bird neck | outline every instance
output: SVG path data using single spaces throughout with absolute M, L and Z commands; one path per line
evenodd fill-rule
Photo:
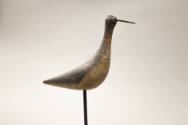
M 112 27 L 110 27 L 106 25 L 105 26 L 105 30 L 103 39 L 101 44 L 97 52 L 91 59 L 92 61 L 94 60 L 98 62 L 98 61 L 101 62 L 98 60 L 109 59 L 110 61 L 111 49 L 111 41 L 114 27 L 110 26 Z
M 114 27 L 115 26 L 110 26 L 106 25 L 105 28 L 104 37 L 103 38 L 103 42 L 110 43 L 111 43 L 113 33 Z
M 100 59 L 110 59 L 110 54 L 111 56 L 110 52 L 111 54 L 111 43 L 112 37 L 114 26 L 111 26 L 105 25 L 105 30 L 103 40 L 98 52 L 98 54 L 99 54 L 97 58 L 99 57 L 103 57 Z

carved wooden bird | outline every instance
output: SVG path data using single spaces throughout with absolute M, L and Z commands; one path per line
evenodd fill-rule
M 88 90 L 93 89 L 97 87 L 103 82 L 107 75 L 109 70 L 110 65 L 111 45 L 112 36 L 114 28 L 117 22 L 122 22 L 134 24 L 136 23 L 124 20 L 118 19 L 114 16 L 110 15 L 105 19 L 105 30 L 104 35 L 101 46 L 93 57 L 85 63 L 75 69 L 72 70 L 62 75 L 43 81 L 46 84 L 62 87 L 70 89 L 81 90 Z

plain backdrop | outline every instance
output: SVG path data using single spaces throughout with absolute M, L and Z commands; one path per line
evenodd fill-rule
M 82 91 L 78 91 L 44 85 L 42 81 L 68 71 L 78 66 L 86 61 L 95 53 L 99 46 L 103 36 L 104 26 L 104 19 L 110 14 L 122 19 L 134 21 L 138 24 L 133 25 L 122 23 L 118 23 L 114 31 L 112 45 L 112 58 L 110 70 L 107 78 L 103 84 L 94 90 L 88 91 L 88 113 L 89 125 L 188 125 L 188 21 L 188 4 L 187 0 L 0 0 L 0 125 L 83 125 L 83 108 Z

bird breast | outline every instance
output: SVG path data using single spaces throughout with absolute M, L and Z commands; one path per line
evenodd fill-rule
M 88 90 L 89 89 L 93 89 L 99 86 L 105 79 L 108 73 L 110 65 L 110 59 L 108 55 L 108 59 L 106 56 L 98 55 L 97 54 L 97 58 L 96 58 L 89 63 L 92 63 L 89 71 L 85 77 L 84 78 L 82 84 L 83 87 L 84 85 L 84 88 Z

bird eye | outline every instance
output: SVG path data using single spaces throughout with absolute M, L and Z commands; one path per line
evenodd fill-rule
M 113 18 L 110 22 L 113 24 L 117 23 L 116 22 L 115 18 L 114 20 Z

